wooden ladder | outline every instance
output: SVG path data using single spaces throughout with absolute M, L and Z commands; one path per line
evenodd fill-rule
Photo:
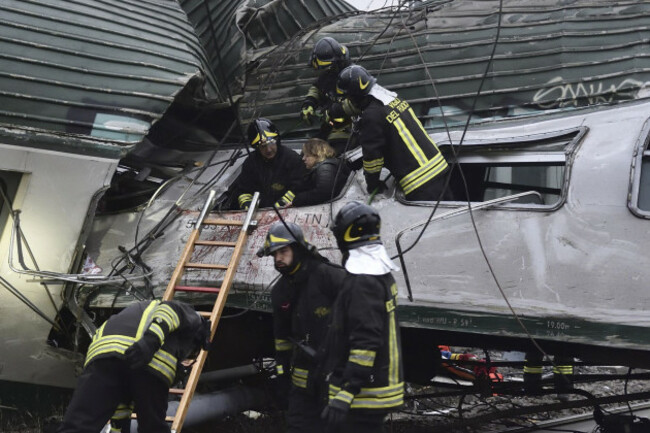
M 255 224 L 252 219 L 259 202 L 259 193 L 255 193 L 248 211 L 243 221 L 205 218 L 213 204 L 215 194 L 212 190 L 195 224 L 176 267 L 171 277 L 163 298 L 165 301 L 173 299 L 176 292 L 210 293 L 218 294 L 211 312 L 199 312 L 202 316 L 211 318 L 211 337 L 214 337 L 226 300 L 230 287 L 235 276 L 242 252 L 247 241 L 248 236 Z M 170 389 L 170 394 L 182 396 L 174 417 L 167 417 L 167 421 L 171 423 L 171 433 L 180 433 L 205 362 L 209 352 L 201 350 L 192 367 L 184 389 Z M 222 270 L 226 272 L 220 287 L 179 286 L 186 269 Z M 227 265 L 191 262 L 192 256 L 196 246 L 209 247 L 232 248 L 232 253 Z M 199 239 L 203 226 L 217 226 L 241 227 L 235 242 L 212 241 Z

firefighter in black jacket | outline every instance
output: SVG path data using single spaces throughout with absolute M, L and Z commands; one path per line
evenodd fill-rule
M 353 65 L 341 71 L 337 84 L 337 90 L 348 98 L 351 103 L 361 111 L 358 127 L 359 139 L 363 153 L 363 168 L 369 194 L 384 187 L 379 179 L 382 167 L 386 166 L 395 177 L 404 193 L 407 200 L 418 201 L 426 200 L 451 199 L 444 190 L 444 174 L 448 169 L 448 164 L 434 142 L 425 130 L 407 101 L 401 99 L 394 93 L 376 84 L 376 79 L 361 66 Z M 342 111 L 338 106 L 331 109 L 333 117 Z
M 176 375 L 177 365 L 199 349 L 207 349 L 210 337 L 210 321 L 203 318 L 190 306 L 180 302 L 155 300 L 133 303 L 118 314 L 109 318 L 96 332 L 87 352 L 84 371 L 79 378 L 77 387 L 57 433 L 80 433 L 99 432 L 113 415 L 128 409 L 129 403 L 133 401 L 138 417 L 138 429 L 140 433 L 158 433 L 171 431 L 165 420 L 168 398 L 168 391 Z
M 317 80 L 309 89 L 301 108 L 301 117 L 307 124 L 311 124 L 313 119 L 316 115 L 316 110 L 320 109 L 325 114 L 333 102 L 338 102 L 341 98 L 336 91 L 337 78 L 341 70 L 350 65 L 350 54 L 346 47 L 330 37 L 325 37 L 315 42 L 310 61 L 311 66 L 316 70 L 322 71 Z M 321 127 L 317 137 L 328 141 L 338 155 L 352 148 L 352 144 L 348 143 L 351 131 L 351 120 L 349 115 L 342 114 L 335 119 L 331 119 L 326 116 L 321 117 Z
M 382 431 L 384 415 L 403 405 L 404 389 L 399 332 L 396 316 L 397 285 L 390 271 L 398 269 L 390 259 L 380 240 L 380 216 L 371 206 L 354 201 L 343 206 L 336 216 L 332 229 L 342 253 L 347 274 L 332 312 L 332 321 L 322 363 L 329 376 L 329 402 L 322 415 L 333 431 L 361 433 Z
M 250 145 L 256 150 L 243 161 L 241 173 L 236 182 L 237 200 L 239 209 L 248 209 L 255 191 L 260 191 L 260 207 L 270 207 L 281 199 L 286 193 L 300 184 L 305 170 L 300 156 L 295 152 L 281 145 L 279 131 L 269 119 L 259 118 L 250 123 L 248 130 L 248 137 Z
M 331 308 L 345 274 L 344 270 L 326 262 L 305 239 L 302 231 L 298 224 L 278 222 L 270 228 L 263 248 L 259 251 L 258 255 L 273 255 L 275 267 L 283 275 L 272 289 L 271 297 L 273 309 L 274 332 L 278 380 L 288 392 L 287 431 L 292 433 L 305 432 L 324 432 L 324 427 L 319 417 L 324 405 L 324 378 L 318 372 L 315 356 L 324 340 L 330 321 Z

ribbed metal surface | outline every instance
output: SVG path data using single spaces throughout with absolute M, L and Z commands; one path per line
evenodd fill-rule
M 247 81 L 246 66 L 258 56 L 294 37 L 319 23 L 327 22 L 335 17 L 355 11 L 348 3 L 342 0 L 228 0 L 180 0 L 209 56 L 212 70 L 219 83 L 221 103 L 227 101 L 228 97 L 240 95 Z
M 289 41 L 267 56 L 249 76 L 241 112 L 244 119 L 258 113 L 275 120 L 281 130 L 305 133 L 297 113 L 309 86 L 315 81 L 316 73 L 306 66 L 313 43 L 323 36 L 331 36 L 350 47 L 352 60 L 369 69 L 383 86 L 396 91 L 409 102 L 430 127 L 441 127 L 439 100 L 444 108 L 449 124 L 463 125 L 473 104 L 497 34 L 499 1 L 453 1 L 396 14 L 391 11 L 365 13 L 343 19 L 297 41 Z M 568 109 L 587 105 L 604 104 L 646 96 L 645 83 L 650 80 L 650 60 L 647 49 L 650 38 L 650 1 L 623 1 L 581 0 L 569 2 L 554 0 L 505 0 L 500 32 L 493 62 L 476 104 L 473 120 L 522 115 L 549 109 Z
M 0 127 L 31 129 L 51 135 L 77 134 L 115 143 L 139 143 L 154 122 L 161 118 L 176 96 L 193 77 L 205 77 L 206 63 L 205 54 L 185 14 L 176 2 L 143 0 L 3 0 L 0 4 Z

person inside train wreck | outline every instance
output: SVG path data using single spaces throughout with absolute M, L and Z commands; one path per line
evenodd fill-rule
M 174 381 L 180 363 L 201 349 L 207 350 L 211 335 L 211 321 L 202 317 L 189 305 L 178 301 L 165 301 L 155 300 L 133 303 L 116 315 L 110 317 L 96 332 L 87 352 L 84 369 L 57 433 L 79 433 L 100 432 L 110 419 L 112 431 L 129 431 L 131 413 L 134 407 L 138 417 L 138 432 L 143 433 L 161 433 L 170 432 L 170 428 L 165 420 L 168 402 L 169 388 Z
M 324 406 L 325 382 L 315 355 L 322 345 L 330 322 L 331 307 L 346 274 L 342 268 L 331 264 L 317 253 L 314 247 L 306 241 L 302 229 L 296 223 L 280 221 L 273 225 L 269 230 L 263 247 L 258 251 L 258 256 L 273 256 L 275 267 L 282 276 L 271 290 L 277 374 L 275 380 L 276 400 L 281 408 L 287 407 L 287 431 L 293 433 L 314 433 L 325 432 L 324 424 L 319 416 Z
M 363 66 L 351 65 L 340 72 L 337 83 L 337 92 L 345 97 L 360 113 L 358 124 L 358 133 L 363 155 L 363 168 L 368 193 L 380 192 L 386 187 L 379 177 L 384 165 L 396 179 L 404 193 L 407 200 L 422 201 L 451 200 L 449 189 L 445 187 L 448 168 L 447 162 L 434 142 L 424 128 L 407 101 L 400 99 L 397 94 L 386 89 L 376 83 L 376 79 Z M 331 108 L 328 116 L 335 119 L 345 114 L 344 105 L 334 103 Z
M 250 123 L 248 129 L 248 138 L 250 146 L 256 150 L 245 159 L 242 165 L 241 173 L 234 185 L 238 208 L 244 210 L 248 209 L 252 200 L 254 192 L 258 191 L 260 195 L 259 207 L 270 207 L 276 204 L 281 207 L 280 201 L 283 197 L 289 201 L 293 198 L 290 191 L 295 189 L 302 180 L 305 170 L 301 157 L 296 152 L 282 146 L 278 128 L 267 118 L 257 118 Z
M 332 229 L 343 256 L 346 276 L 332 310 L 332 321 L 321 357 L 321 363 L 329 383 L 329 402 L 320 416 L 328 423 L 329 432 L 352 433 L 378 433 L 383 431 L 385 416 L 403 405 L 404 397 L 404 387 L 399 330 L 396 317 L 397 286 L 391 271 L 398 270 L 389 257 L 380 238 L 380 216 L 374 208 L 360 202 L 353 201 L 344 205 L 336 215 Z

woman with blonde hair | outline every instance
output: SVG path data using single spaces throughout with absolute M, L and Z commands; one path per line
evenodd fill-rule
M 296 206 L 304 206 L 322 203 L 332 199 L 338 195 L 342 189 L 350 172 L 344 161 L 335 157 L 335 150 L 324 140 L 317 138 L 310 138 L 303 145 L 302 159 L 308 171 L 300 185 L 296 188 L 295 193 L 289 191 L 278 204 L 279 207 Z

